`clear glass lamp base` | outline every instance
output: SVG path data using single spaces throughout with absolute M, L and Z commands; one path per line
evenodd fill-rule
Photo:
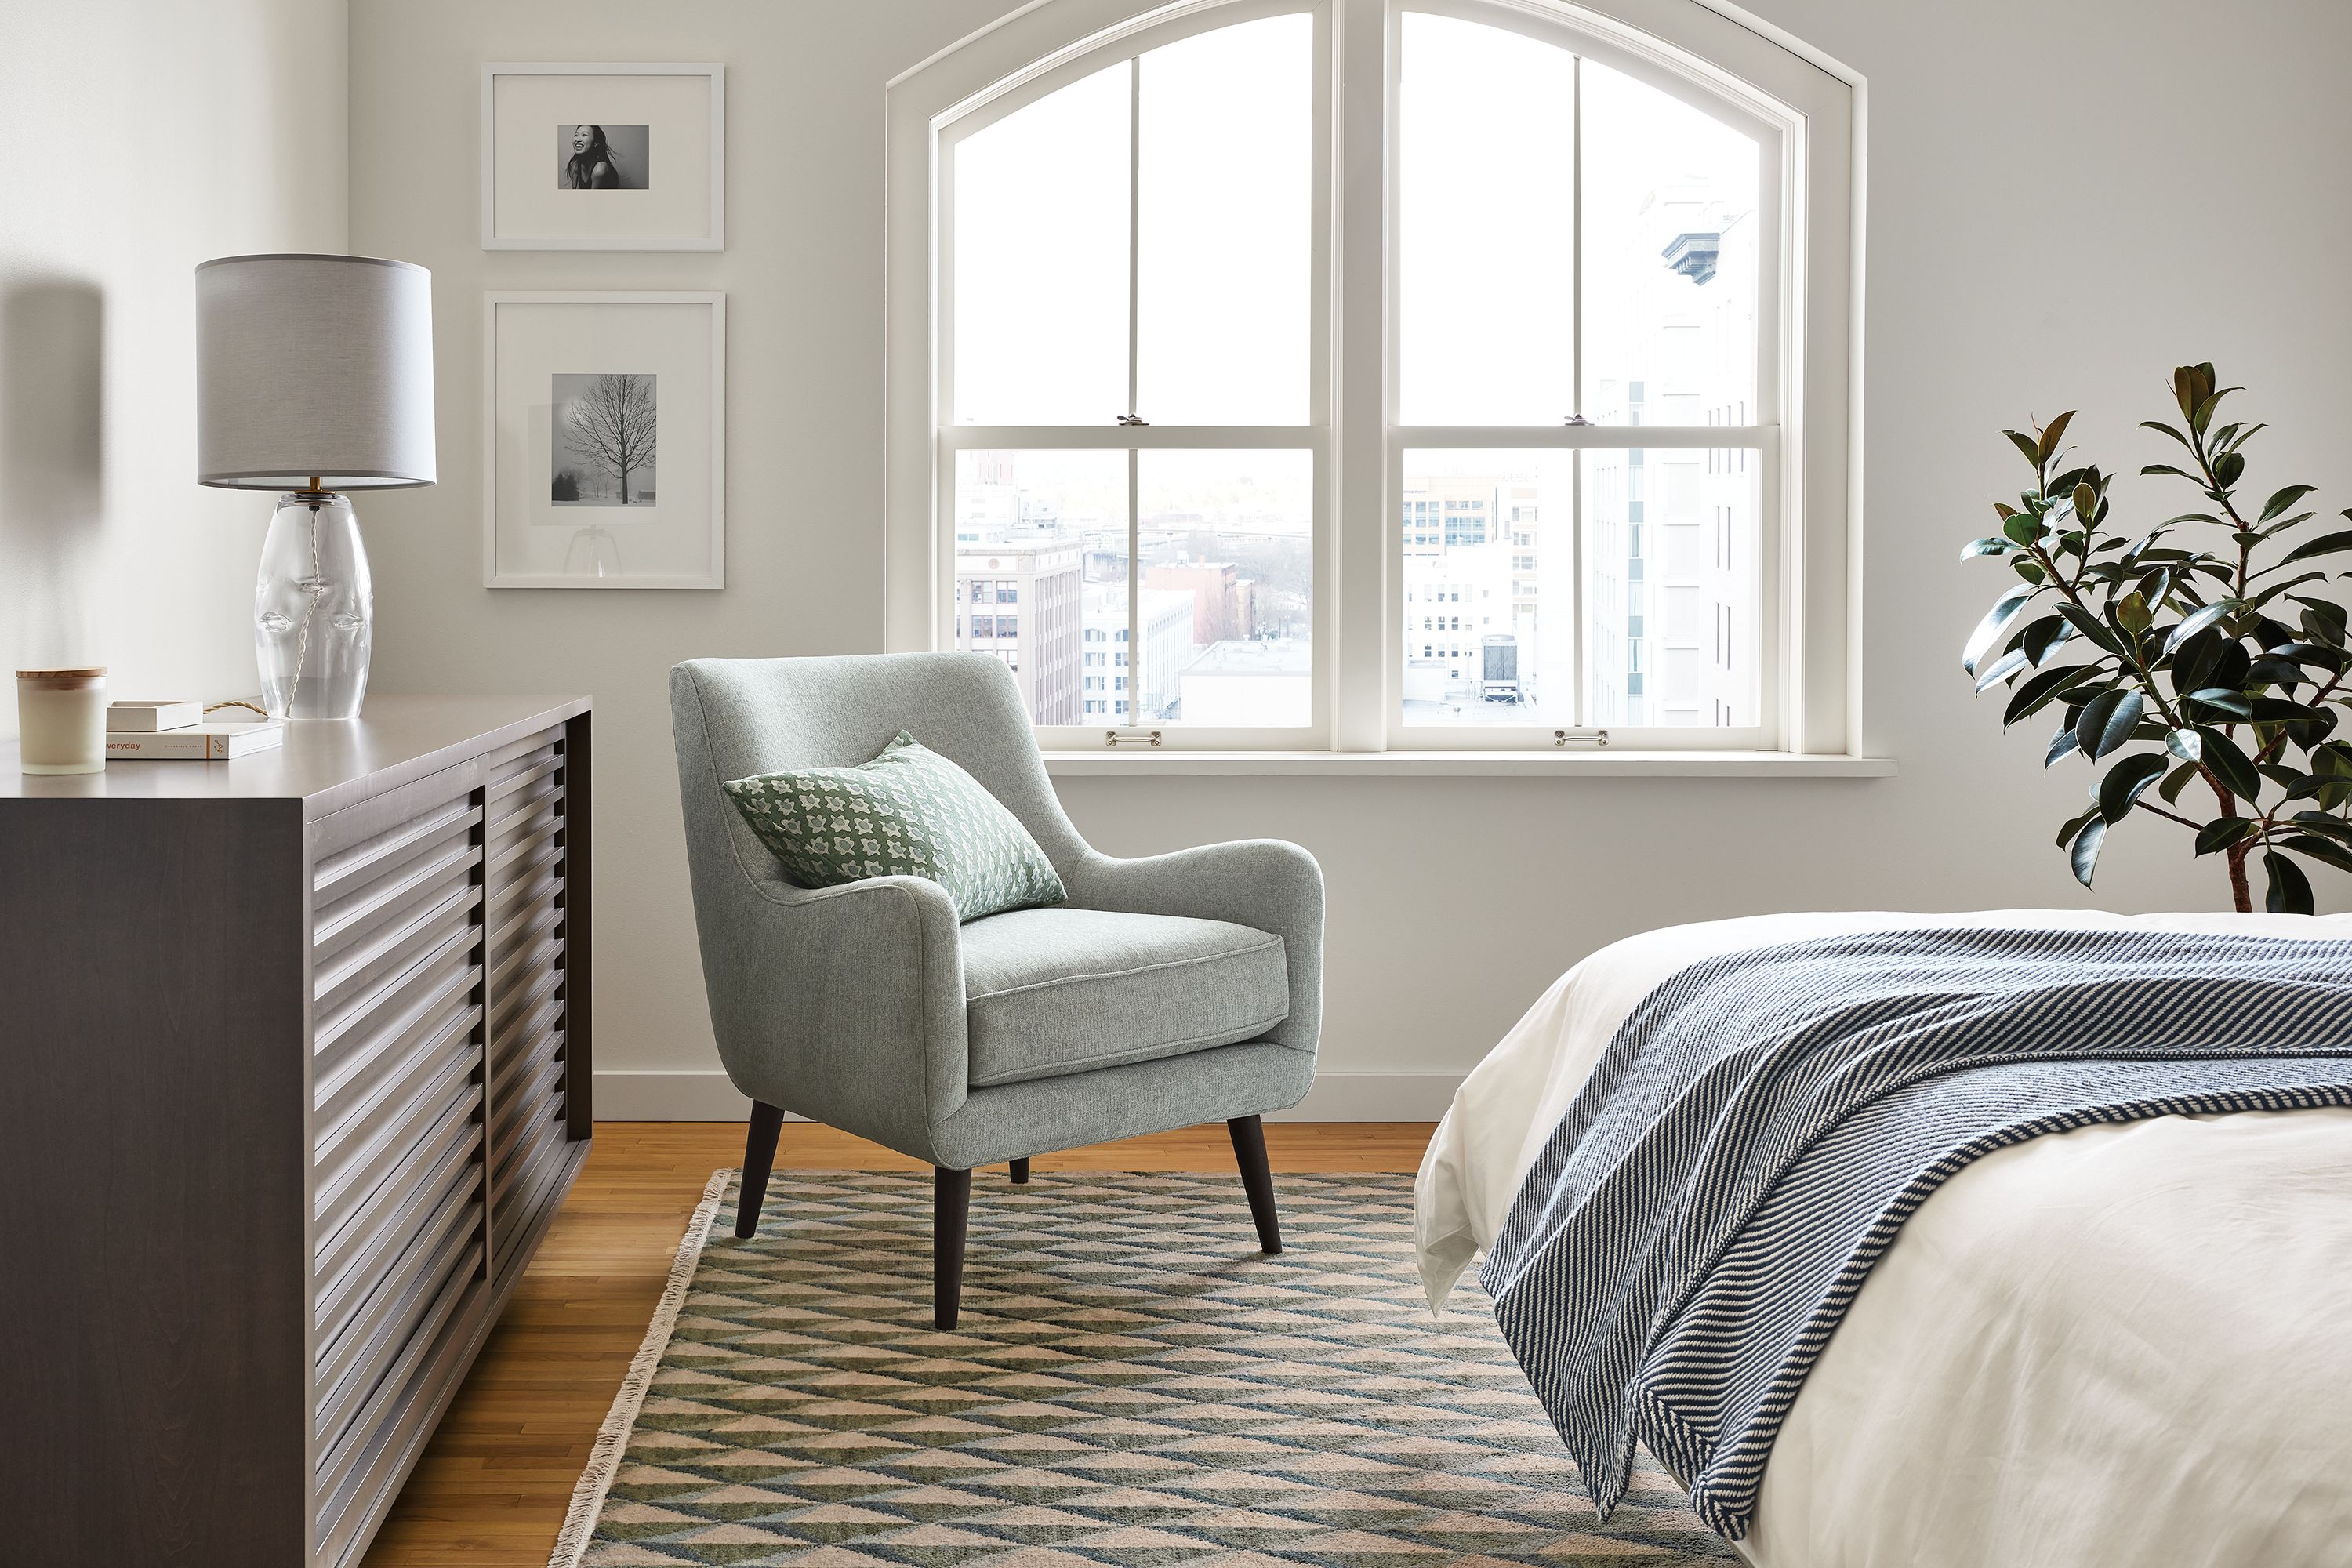
M 258 571 L 255 604 L 255 638 L 264 703 L 273 718 L 350 720 L 358 716 L 365 694 L 372 650 L 372 577 L 352 508 L 347 497 L 333 491 L 300 491 L 280 496 L 265 542 Z

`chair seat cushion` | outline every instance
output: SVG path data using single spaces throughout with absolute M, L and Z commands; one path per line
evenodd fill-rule
M 1283 938 L 1251 927 L 1214 921 L 1064 908 L 1011 911 L 970 922 L 961 931 L 969 1023 L 970 1081 L 977 1088 L 1066 1075 L 1255 1039 L 1285 1020 L 1289 1005 Z

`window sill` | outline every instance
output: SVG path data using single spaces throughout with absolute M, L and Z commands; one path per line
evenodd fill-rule
M 1410 751 L 1374 752 L 1115 750 L 1045 752 L 1046 772 L 1056 778 L 1175 774 L 1199 776 L 1298 774 L 1328 777 L 1438 777 L 1465 776 L 1573 777 L 1874 778 L 1895 775 L 1894 759 L 1755 751 L 1649 751 L 1591 749 L 1523 752 Z

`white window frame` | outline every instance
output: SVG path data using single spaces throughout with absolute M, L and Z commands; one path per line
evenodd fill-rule
M 1046 0 L 1009 16 L 892 80 L 888 89 L 887 332 L 888 359 L 885 637 L 893 651 L 951 647 L 954 454 L 964 447 L 1296 447 L 1315 453 L 1314 721 L 1307 731 L 1163 727 L 1155 758 L 1190 751 L 1235 758 L 1234 771 L 1260 771 L 1268 754 L 1363 762 L 1379 752 L 1446 771 L 1486 754 L 1516 763 L 1588 742 L 1534 726 L 1407 726 L 1402 723 L 1402 453 L 1409 447 L 1752 447 L 1762 464 L 1764 541 L 1759 571 L 1764 723 L 1750 731 L 1658 727 L 1611 734 L 1618 763 L 1671 754 L 1675 773 L 1718 756 L 1740 773 L 1775 760 L 1840 759 L 1857 749 L 1859 721 L 1861 79 L 1799 43 L 1691 0 Z M 1740 429 L 1598 426 L 1405 427 L 1397 424 L 1394 55 L 1404 11 L 1454 16 L 1531 35 L 1657 86 L 1759 138 L 1778 288 L 1759 287 L 1759 422 Z M 1318 70 L 1309 423 L 1300 426 L 959 427 L 951 424 L 946 183 L 956 138 L 1070 81 L 1174 39 L 1265 15 L 1314 14 Z M 1103 725 L 1040 729 L 1048 754 L 1105 751 Z

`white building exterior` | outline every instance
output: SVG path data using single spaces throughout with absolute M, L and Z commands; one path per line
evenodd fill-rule
M 1080 674 L 1082 722 L 1126 726 L 1178 718 L 1171 710 L 1179 702 L 1181 673 L 1198 651 L 1192 638 L 1195 607 L 1192 593 L 1144 587 L 1138 592 L 1137 612 L 1144 626 L 1141 637 L 1130 640 L 1127 585 L 1123 583 L 1089 583 L 1084 588 L 1085 618 Z M 1130 655 L 1140 651 L 1139 665 Z
M 1593 452 L 1585 482 L 1588 721 L 1596 725 L 1741 726 L 1761 723 L 1759 668 L 1760 468 L 1754 452 L 1744 449 L 1630 448 Z M 1634 304 L 1635 318 L 1654 324 L 1636 347 L 1642 377 L 1602 385 L 1599 424 L 1745 426 L 1756 423 L 1756 222 L 1695 183 L 1652 195 L 1645 215 L 1661 259 L 1651 298 Z
M 1209 727 L 1298 727 L 1310 722 L 1312 705 L 1312 648 L 1304 639 L 1223 640 L 1202 650 L 1180 673 L 1181 712 L 1185 723 Z
M 956 648 L 993 654 L 1013 672 L 1034 723 L 1076 724 L 1082 721 L 1080 686 L 1082 547 L 1076 542 L 1044 544 L 976 543 L 958 547 L 952 633 Z

